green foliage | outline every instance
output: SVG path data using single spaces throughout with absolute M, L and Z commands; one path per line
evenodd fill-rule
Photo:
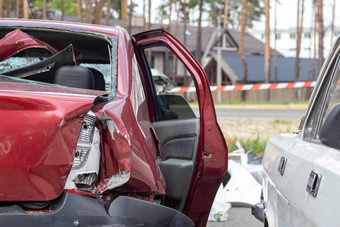
M 167 1 L 163 1 L 161 5 L 158 8 L 158 14 L 162 21 L 169 18 L 170 6 L 171 1 L 172 3 L 172 10 L 175 10 L 172 12 L 175 12 L 176 6 L 176 1 L 178 0 L 165 0 Z M 194 5 L 190 0 L 187 4 L 186 10 L 187 22 L 189 21 L 189 15 L 190 17 L 189 10 L 195 7 L 197 5 Z M 183 3 L 185 2 L 181 1 L 180 2 L 180 7 L 179 11 L 180 15 L 180 18 L 179 18 L 181 22 L 184 22 Z M 197 3 L 198 5 L 197 0 L 193 0 Z M 172 16 L 176 16 L 176 13 L 175 15 Z
M 259 156 L 263 155 L 266 145 L 267 141 L 262 139 L 261 139 L 259 135 L 256 135 L 258 136 L 254 139 L 250 138 L 238 138 L 236 137 L 231 140 L 234 141 L 239 141 L 242 146 L 245 150 L 247 152 L 251 150 L 254 156 Z M 230 152 L 234 151 L 238 149 L 235 143 L 230 143 L 228 146 L 228 151 Z M 227 142 L 230 141 L 229 139 Z
M 272 123 L 277 124 L 283 124 L 287 125 L 293 123 L 291 121 L 287 120 L 274 120 L 274 122 Z
M 249 12 L 247 26 L 251 28 L 253 26 L 253 22 L 256 21 L 260 20 L 261 17 L 264 13 L 264 5 L 263 5 L 261 0 L 248 0 L 248 14 Z M 230 24 L 232 28 L 233 27 L 237 27 L 239 23 L 240 19 L 241 7 L 242 0 L 229 0 L 228 15 L 228 24 Z M 222 11 L 222 17 L 224 17 L 224 1 L 216 0 L 206 0 L 206 4 L 208 5 L 208 11 L 210 18 L 212 24 L 217 25 L 217 18 L 219 14 L 219 10 L 221 7 Z
M 76 16 L 77 14 L 78 5 L 76 0 L 64 0 L 64 15 L 69 15 Z M 46 1 L 47 5 L 47 10 L 52 9 L 61 9 L 61 1 L 59 0 L 48 0 Z M 119 16 L 120 19 L 121 17 L 121 0 L 111 0 L 111 8 L 116 11 Z M 31 4 L 32 2 L 36 11 L 42 8 L 42 0 L 30 0 Z M 133 3 L 132 12 L 135 10 L 136 6 L 139 6 L 135 3 Z M 85 0 L 83 0 L 83 4 L 86 4 Z M 129 7 L 129 10 L 131 10 L 131 7 Z M 92 0 L 92 4 L 93 3 L 95 2 Z
M 121 19 L 121 0 L 111 0 L 111 8 L 115 10 L 119 16 L 119 19 Z

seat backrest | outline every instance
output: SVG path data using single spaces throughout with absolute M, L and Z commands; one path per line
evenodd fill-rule
M 92 72 L 94 76 L 94 89 L 96 90 L 100 90 L 105 91 L 105 80 L 103 74 L 99 71 L 95 69 L 91 68 L 89 68 Z
M 54 83 L 70 87 L 89 89 L 95 89 L 94 75 L 93 74 L 91 70 L 87 68 L 78 66 L 73 66 L 67 65 L 69 66 L 62 66 L 57 69 L 54 75 Z

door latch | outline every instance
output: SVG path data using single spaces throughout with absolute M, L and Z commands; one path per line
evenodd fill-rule
M 283 155 L 280 160 L 278 168 L 278 172 L 279 172 L 281 176 L 283 176 L 285 169 L 287 161 L 287 157 L 286 159 Z
M 306 190 L 312 195 L 315 197 L 317 196 L 318 191 L 320 184 L 322 176 L 322 175 L 313 170 L 312 170 L 309 177 Z

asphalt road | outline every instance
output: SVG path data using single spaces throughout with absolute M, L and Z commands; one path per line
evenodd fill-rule
M 232 207 L 228 212 L 228 216 L 227 221 L 223 222 L 208 222 L 207 227 L 263 227 L 264 225 L 263 223 L 259 221 L 252 215 L 251 214 L 251 208 L 247 207 Z
M 305 109 L 242 109 L 236 109 L 220 108 L 216 108 L 217 119 L 218 118 L 264 118 L 285 119 L 293 119 L 293 118 L 297 119 L 301 118 L 304 114 L 305 113 Z M 195 108 L 194 111 L 197 115 L 198 109 Z

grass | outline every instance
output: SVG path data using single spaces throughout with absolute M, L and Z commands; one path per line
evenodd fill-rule
M 273 124 L 281 124 L 288 125 L 292 123 L 292 121 L 288 120 L 275 120 L 274 119 Z
M 268 140 L 262 139 L 258 136 L 254 139 L 250 138 L 238 138 L 236 137 L 231 140 L 227 141 L 229 143 L 228 146 L 228 151 L 231 152 L 237 150 L 238 148 L 235 143 L 237 141 L 239 141 L 241 145 L 245 150 L 247 152 L 251 150 L 254 156 L 259 156 L 263 155 L 267 141 Z
M 255 156 L 261 156 L 265 149 L 266 144 L 269 138 L 279 133 L 291 133 L 297 131 L 300 119 L 220 119 L 219 124 L 225 137 L 227 142 L 230 141 L 239 141 L 247 153 L 250 149 Z M 231 152 L 238 149 L 235 144 L 229 142 L 228 148 L 230 153 Z

